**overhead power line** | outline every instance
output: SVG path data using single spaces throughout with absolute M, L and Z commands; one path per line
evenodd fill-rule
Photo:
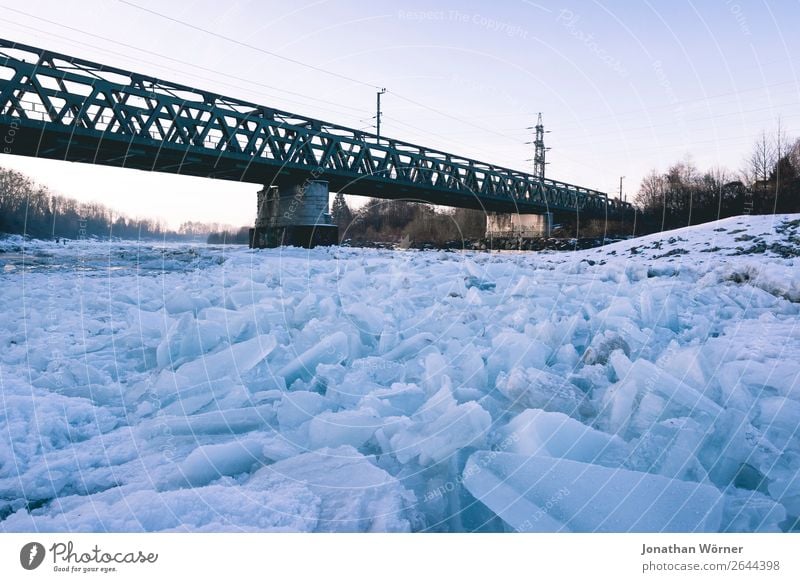
M 340 78 L 364 86 L 372 87 L 378 91 L 385 90 L 383 85 L 378 85 L 357 79 L 353 77 L 333 72 L 323 68 L 267 50 L 262 48 L 190 23 L 183 20 L 139 5 L 129 0 L 116 0 L 121 3 L 166 20 L 235 44 L 320 72 Z M 516 142 L 514 138 L 490 128 L 476 124 L 392 91 L 391 94 L 395 97 L 444 117 L 498 136 L 505 139 Z
M 154 51 L 90 32 L 42 17 L 20 10 L 1 5 L 0 8 L 52 25 L 107 42 L 131 49 L 179 64 L 257 86 L 314 101 L 357 112 L 363 114 L 365 110 L 362 109 L 311 96 L 235 75 L 179 59 Z M 0 20 L 38 32 L 66 40 L 70 42 L 81 44 L 100 51 L 130 59 L 130 56 L 104 48 L 78 41 L 27 25 L 9 20 L 0 18 Z M 186 71 L 174 69 L 158 63 L 149 63 L 163 68 L 167 70 L 183 73 Z
M 363 81 L 350 76 L 339 73 L 298 60 L 263 48 L 198 26 L 142 6 L 128 0 L 117 0 L 118 2 L 192 29 L 224 40 L 243 47 L 260 52 L 279 59 L 328 75 L 352 82 L 361 85 L 377 89 L 382 89 L 379 85 Z

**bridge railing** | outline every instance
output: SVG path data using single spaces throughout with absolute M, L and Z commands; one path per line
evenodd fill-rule
M 523 172 L 422 146 L 345 127 L 100 64 L 0 39 L 0 114 L 39 123 L 44 127 L 92 130 L 105 140 L 116 137 L 131 141 L 158 142 L 159 147 L 176 147 L 188 151 L 210 151 L 227 158 L 240 158 L 252 164 L 309 172 L 320 169 L 330 175 L 412 186 L 451 195 L 455 194 L 490 200 L 510 200 L 524 207 L 542 210 L 587 210 L 597 214 L 624 211 L 629 205 L 611 200 L 602 192 L 554 180 L 538 178 Z

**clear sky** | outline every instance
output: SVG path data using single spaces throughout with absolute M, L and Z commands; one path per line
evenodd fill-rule
M 250 0 L 228 1 L 124 0 L 0 0 L 0 24 L 5 38 L 82 57 L 357 128 L 375 123 L 375 85 L 386 87 L 382 134 L 519 169 L 532 169 L 531 126 L 541 110 L 547 131 L 548 177 L 616 193 L 622 175 L 629 200 L 643 175 L 690 155 L 701 169 L 718 165 L 740 170 L 756 136 L 764 129 L 774 131 L 779 117 L 789 137 L 800 137 L 800 3 L 740 0 L 674 1 L 463 1 Z M 84 200 L 97 200 L 131 215 L 162 217 L 174 226 L 187 219 L 252 224 L 258 186 L 2 155 L 0 165 L 21 170 L 60 193 Z M 315 69 L 270 56 L 270 52 L 312 65 Z M 358 82 L 326 74 L 318 69 L 329 70 Z

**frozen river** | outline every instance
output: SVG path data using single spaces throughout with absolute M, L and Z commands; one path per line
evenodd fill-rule
M 740 217 L 574 253 L 502 253 L 376 250 L 341 248 L 251 250 L 231 247 L 69 241 L 66 245 L 10 237 L 0 240 L 0 531 L 775 531 L 797 529 L 800 501 L 800 218 L 796 216 Z

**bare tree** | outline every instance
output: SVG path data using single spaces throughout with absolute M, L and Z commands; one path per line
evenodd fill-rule
M 791 147 L 789 138 L 782 129 L 780 117 L 778 118 L 777 127 L 777 131 L 774 140 L 775 155 L 776 161 L 774 165 L 775 198 L 774 205 L 774 209 L 777 209 L 778 201 L 780 196 L 781 174 L 781 166 L 784 165 L 784 158 L 790 150 Z
M 727 169 L 720 167 L 715 167 L 706 172 L 703 176 L 701 190 L 704 200 L 700 201 L 701 211 L 704 215 L 703 218 L 707 220 L 718 219 L 722 217 L 729 204 L 731 196 L 735 195 L 733 191 L 725 186 L 731 182 L 732 178 L 730 173 Z M 712 203 L 716 200 L 716 206 Z
M 650 170 L 652 171 L 643 178 L 638 191 L 634 199 L 634 203 L 644 211 L 648 212 L 652 212 L 662 208 L 664 204 L 665 181 L 663 176 L 655 170 Z
M 794 168 L 800 168 L 800 138 L 793 143 L 789 149 L 787 154 L 791 163 Z
M 754 144 L 752 152 L 749 159 L 749 176 L 755 186 L 765 190 L 771 172 L 777 162 L 776 153 L 775 140 L 769 138 L 766 131 L 762 131 L 761 135 L 757 139 Z

